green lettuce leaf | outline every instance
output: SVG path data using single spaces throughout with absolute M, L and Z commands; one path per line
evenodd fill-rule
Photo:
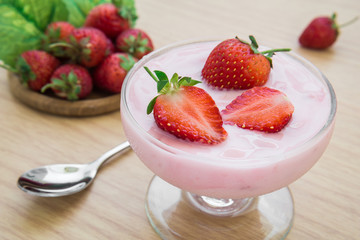
M 4 5 L 0 5 L 0 59 L 6 64 L 14 68 L 17 57 L 23 52 L 30 49 L 35 49 L 39 47 L 41 40 L 43 34 L 33 23 L 28 21 L 24 16 L 19 13 L 17 9 L 10 5 L 2 4 Z
M 48 24 L 55 21 L 66 21 L 68 18 L 68 11 L 65 4 L 63 0 L 0 0 L 0 4 L 4 3 L 12 6 L 25 18 L 29 21 L 34 23 L 34 24 L 40 31 L 44 31 Z
M 76 27 L 80 27 L 84 24 L 86 17 L 92 8 L 100 4 L 107 3 L 111 3 L 111 0 L 64 0 L 64 4 L 65 3 L 69 13 L 69 16 L 68 21 Z

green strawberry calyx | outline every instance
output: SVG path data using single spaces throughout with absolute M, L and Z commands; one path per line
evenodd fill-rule
M 176 73 L 174 73 L 170 80 L 164 72 L 157 70 L 155 70 L 153 74 L 153 72 L 151 72 L 149 68 L 145 66 L 144 68 L 148 73 L 155 81 L 157 84 L 157 92 L 160 94 L 151 100 L 147 108 L 147 114 L 150 114 L 153 110 L 157 97 L 161 95 L 170 94 L 174 94 L 179 91 L 180 87 L 185 86 L 193 86 L 202 82 L 193 79 L 190 77 L 182 77 L 180 76 Z
M 130 36 L 124 39 L 125 45 L 119 47 L 122 51 L 127 52 L 133 55 L 138 52 L 141 53 L 143 53 L 147 51 L 151 51 L 152 49 L 148 46 L 148 42 L 149 42 L 147 38 L 143 38 L 141 34 L 142 33 L 138 33 L 136 37 L 134 35 L 130 35 Z
M 29 64 L 26 60 L 25 58 L 24 58 L 20 55 L 17 60 L 15 64 L 15 67 L 5 64 L 0 64 L 0 67 L 5 69 L 9 71 L 19 75 L 20 77 L 20 81 L 24 86 L 28 86 L 29 81 L 31 81 L 36 80 L 37 76 L 36 75 Z
M 273 67 L 272 60 L 273 54 L 274 56 L 276 52 L 288 52 L 292 50 L 289 48 L 272 49 L 263 51 L 260 51 L 258 50 L 259 46 L 254 36 L 250 34 L 249 38 L 251 42 L 252 43 L 249 43 L 236 37 L 235 38 L 241 42 L 250 46 L 250 47 L 254 53 L 255 54 L 260 54 L 262 55 L 269 61 L 271 69 Z
M 42 40 L 41 49 L 47 52 L 56 57 L 62 57 L 66 56 L 63 47 L 69 47 L 65 41 L 60 39 L 60 36 L 61 32 L 60 28 L 49 28 L 49 29 L 47 34 L 42 36 Z
M 134 27 L 137 19 L 138 19 L 137 12 L 136 14 L 136 9 L 134 0 L 112 0 L 112 3 L 119 9 L 118 11 L 120 16 L 129 21 L 131 27 Z
M 136 62 L 134 58 L 130 55 L 125 56 L 122 55 L 118 57 L 123 61 L 120 64 L 120 65 L 126 72 L 130 71 L 130 70 L 134 65 Z
M 17 61 L 16 64 L 16 69 L 8 68 L 13 72 L 17 73 L 20 75 L 20 79 L 22 83 L 26 86 L 30 80 L 35 80 L 37 76 L 35 74 L 32 70 L 30 66 L 26 60 L 21 56 L 20 56 Z
M 75 37 L 71 35 L 69 37 L 69 42 L 63 40 L 59 40 L 48 45 L 47 49 L 45 49 L 46 51 L 50 53 L 56 57 L 63 58 L 69 58 L 71 63 L 79 62 L 81 58 L 82 59 L 90 60 L 91 56 L 91 51 L 89 41 L 90 43 L 90 37 L 84 37 L 77 41 Z
M 68 74 L 62 74 L 61 73 L 60 78 L 55 78 L 51 79 L 51 83 L 46 84 L 43 88 L 42 86 L 41 92 L 43 93 L 49 88 L 51 88 L 65 95 L 67 99 L 71 101 L 79 100 L 78 95 L 80 94 L 81 90 L 81 85 L 79 84 L 79 80 L 76 74 L 72 71 Z

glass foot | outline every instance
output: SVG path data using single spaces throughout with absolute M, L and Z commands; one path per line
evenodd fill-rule
M 240 199 L 236 200 L 230 199 L 217 199 L 201 196 L 183 191 L 179 188 L 175 187 L 156 176 L 154 176 L 149 186 L 146 198 L 146 212 L 149 220 L 154 229 L 162 239 L 250 239 L 254 240 L 261 239 L 284 239 L 289 232 L 292 225 L 294 212 L 293 201 L 291 194 L 288 188 L 284 188 L 274 192 L 254 198 Z

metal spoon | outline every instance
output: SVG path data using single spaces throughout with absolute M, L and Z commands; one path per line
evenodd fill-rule
M 130 148 L 129 142 L 125 142 L 110 150 L 91 163 L 85 164 L 61 164 L 49 165 L 29 170 L 19 177 L 17 186 L 22 190 L 30 194 L 43 197 L 55 197 L 64 196 L 76 193 L 86 188 L 94 179 L 99 168 L 108 160 L 117 154 L 125 151 Z

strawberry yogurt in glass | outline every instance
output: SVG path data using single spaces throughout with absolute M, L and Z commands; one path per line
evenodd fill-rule
M 235 125 L 223 125 L 229 136 L 221 144 L 209 145 L 180 139 L 158 128 L 154 120 L 153 114 L 146 115 L 147 104 L 157 95 L 156 84 L 145 70 L 144 65 L 151 70 L 161 70 L 171 77 L 174 72 L 202 82 L 201 71 L 209 54 L 220 41 L 193 41 L 186 43 L 178 43 L 158 50 L 146 56 L 134 66 L 125 79 L 121 96 L 121 114 L 124 131 L 133 149 L 143 163 L 160 178 L 152 181 L 162 181 L 172 187 L 183 190 L 180 198 L 187 196 L 191 198 L 190 202 L 204 201 L 207 205 L 215 205 L 218 200 L 224 205 L 230 204 L 228 199 L 250 199 L 279 191 L 303 175 L 314 165 L 324 152 L 332 135 L 336 110 L 336 97 L 331 85 L 321 72 L 308 61 L 293 53 L 277 53 L 273 58 L 273 67 L 268 81 L 264 86 L 279 90 L 287 95 L 295 109 L 290 122 L 279 133 L 267 133 L 239 128 Z M 243 92 L 242 90 L 218 90 L 203 82 L 195 86 L 205 89 L 210 94 L 221 112 L 233 100 Z M 151 223 L 159 234 L 168 237 L 174 235 L 164 230 L 169 225 L 158 227 L 155 214 L 150 209 L 153 200 L 148 200 L 147 210 Z M 287 229 L 283 235 L 288 233 L 292 220 L 291 214 Z M 149 186 L 148 196 L 152 190 L 157 188 Z M 292 199 L 290 193 L 286 191 L 287 198 Z M 168 194 L 164 191 L 157 194 Z M 213 199 L 210 203 L 206 199 Z

